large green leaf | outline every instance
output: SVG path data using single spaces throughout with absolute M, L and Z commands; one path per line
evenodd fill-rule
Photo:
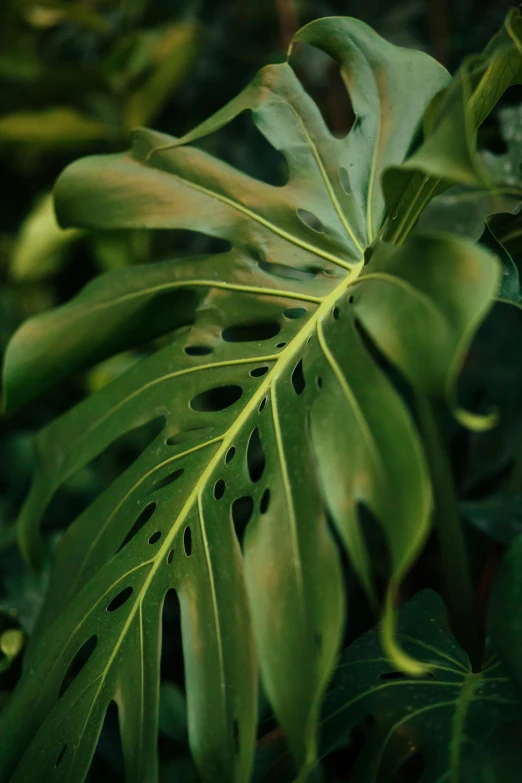
M 308 25 L 300 39 L 345 51 L 343 70 L 355 107 L 366 107 L 368 131 L 335 140 L 288 64 L 266 67 L 236 100 L 182 140 L 143 130 L 136 132 L 130 153 L 81 160 L 66 171 L 57 185 L 57 211 L 62 223 L 101 228 L 191 228 L 229 241 L 231 249 L 221 254 L 114 271 L 89 284 L 70 304 L 25 323 L 10 345 L 5 362 L 5 401 L 11 409 L 69 375 L 134 345 L 173 331 L 169 342 L 46 428 L 37 439 L 37 474 L 20 518 L 20 541 L 29 560 L 39 561 L 38 527 L 48 503 L 64 482 L 128 430 L 161 419 L 164 426 L 130 468 L 73 523 L 56 547 L 48 597 L 26 658 L 25 675 L 1 718 L 0 781 L 84 779 L 109 702 L 117 702 L 127 778 L 138 783 L 157 779 L 156 745 L 162 603 L 171 588 L 180 598 L 190 743 L 202 781 L 248 781 L 255 737 L 257 668 L 303 779 L 316 760 L 316 727 L 321 700 L 337 654 L 344 614 L 339 554 L 326 522 L 324 495 L 343 542 L 369 595 L 376 594 L 369 556 L 359 526 L 359 505 L 369 507 L 382 527 L 392 557 L 383 636 L 386 651 L 402 668 L 419 674 L 426 665 L 400 650 L 393 633 L 393 606 L 397 585 L 421 549 L 429 529 L 431 494 L 423 452 L 408 409 L 375 358 L 371 340 L 420 392 L 439 399 L 452 390 L 463 354 L 498 285 L 499 267 L 488 251 L 449 236 L 420 236 L 400 248 L 376 245 L 365 267 L 362 254 L 381 226 L 385 208 L 378 175 L 384 167 L 403 162 L 428 104 L 449 76 L 426 55 L 391 47 L 358 21 L 341 19 Z M 187 144 L 221 127 L 247 109 L 261 131 L 286 158 L 289 184 L 278 188 L 253 179 Z M 98 642 L 87 662 L 61 696 L 61 685 L 71 680 L 70 667 L 94 636 Z M 416 82 L 418 93 L 402 88 L 405 71 Z

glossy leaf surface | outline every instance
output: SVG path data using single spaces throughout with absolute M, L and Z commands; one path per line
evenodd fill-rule
M 64 172 L 55 191 L 61 223 L 86 228 L 191 228 L 228 241 L 231 249 L 220 254 L 113 271 L 93 281 L 68 305 L 25 323 L 11 343 L 5 362 L 5 401 L 10 410 L 67 377 L 112 355 L 161 336 L 164 345 L 48 427 L 38 436 L 36 477 L 20 518 L 20 540 L 26 556 L 36 564 L 40 555 L 39 525 L 49 502 L 65 481 L 131 429 L 155 422 L 155 436 L 133 464 L 70 527 L 56 547 L 48 597 L 26 658 L 25 676 L 1 718 L 0 781 L 52 780 L 84 780 L 109 703 L 117 703 L 127 779 L 131 782 L 155 781 L 162 606 L 166 594 L 175 589 L 180 601 L 190 744 L 202 781 L 249 781 L 255 734 L 258 672 L 303 778 L 316 760 L 316 729 L 321 701 L 338 651 L 345 612 L 339 553 L 326 521 L 326 504 L 357 573 L 371 597 L 377 592 L 360 526 L 359 505 L 368 506 L 382 528 L 391 556 L 383 638 L 386 653 L 406 670 L 421 673 L 427 663 L 413 651 L 402 652 L 392 629 L 397 585 L 418 554 L 429 531 L 431 493 L 423 452 L 409 410 L 375 358 L 375 345 L 423 395 L 449 398 L 465 351 L 499 284 L 499 265 L 488 251 L 450 236 L 420 236 L 398 248 L 376 243 L 363 267 L 363 253 L 381 228 L 385 210 L 379 175 L 385 167 L 401 164 L 419 130 L 426 107 L 449 78 L 427 55 L 391 47 L 359 21 L 319 20 L 297 36 L 338 56 L 357 113 L 366 112 L 366 133 L 354 130 L 345 140 L 335 139 L 288 64 L 268 66 L 226 107 L 181 140 L 140 129 L 129 153 L 83 159 Z M 290 178 L 283 188 L 260 182 L 188 144 L 222 127 L 243 111 L 250 111 L 259 130 L 286 159 Z M 403 84 L 405 68 L 419 86 L 413 98 Z

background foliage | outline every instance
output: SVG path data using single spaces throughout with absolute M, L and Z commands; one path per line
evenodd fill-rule
M 194 232 L 147 237 L 138 232 L 96 235 L 56 228 L 48 193 L 62 167 L 82 154 L 126 149 L 131 127 L 142 123 L 180 136 L 236 95 L 264 63 L 281 61 L 289 38 L 298 26 L 318 16 L 338 14 L 360 17 L 392 42 L 426 50 L 452 70 L 467 52 L 480 51 L 501 22 L 509 3 L 465 0 L 406 0 L 394 3 L 372 0 L 363 4 L 338 0 L 251 0 L 187 0 L 175 3 L 164 0 L 96 0 L 71 2 L 10 0 L 0 7 L 0 161 L 3 197 L 0 215 L 0 349 L 23 319 L 69 299 L 97 272 L 175 253 L 203 253 L 210 249 L 210 239 Z M 485 601 L 504 546 L 522 531 L 522 474 L 520 457 L 522 366 L 515 353 L 521 334 L 520 313 L 499 304 L 484 324 L 467 360 L 462 392 L 474 409 L 486 411 L 492 402 L 501 406 L 502 426 L 488 433 L 470 435 L 448 419 L 446 432 L 458 485 L 481 596 Z M 32 437 L 34 432 L 89 391 L 100 387 L 139 358 L 131 351 L 69 381 L 31 407 L 1 423 L 0 464 L 0 705 L 5 701 L 20 675 L 19 653 L 33 629 L 45 587 L 46 569 L 38 576 L 28 571 L 17 553 L 13 524 L 32 471 Z M 164 781 L 196 779 L 187 751 L 178 607 L 174 601 L 164 611 L 166 634 L 163 657 L 160 756 Z M 134 432 L 69 481 L 47 512 L 44 539 L 48 550 L 66 524 L 129 464 L 148 437 L 147 432 Z M 502 168 L 519 186 L 522 145 L 520 89 L 512 88 L 481 133 L 488 165 Z M 207 143 L 207 149 L 251 174 L 278 181 L 280 160 L 247 124 L 238 119 L 224 134 L 216 133 Z M 335 70 L 327 59 L 316 55 L 299 60 L 299 74 L 335 133 L 342 135 L 350 128 L 351 114 Z M 121 780 L 122 767 L 114 716 L 108 715 L 91 774 L 92 780 Z M 324 769 L 325 782 L 346 781 L 362 739 L 344 727 L 346 746 L 331 755 Z M 355 582 L 351 587 L 348 642 L 370 628 L 374 620 Z M 405 590 L 412 593 L 433 581 L 433 553 L 429 546 Z M 277 744 L 277 733 L 265 712 L 263 749 Z M 458 210 L 448 201 L 457 232 L 468 230 Z M 509 246 L 516 264 L 522 255 L 515 235 Z M 436 209 L 424 216 L 424 226 L 437 226 Z

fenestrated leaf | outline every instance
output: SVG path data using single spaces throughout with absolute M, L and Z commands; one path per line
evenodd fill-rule
M 487 251 L 450 238 L 418 238 L 398 254 L 378 246 L 359 280 L 363 252 L 383 220 L 383 199 L 376 172 L 403 159 L 418 129 L 424 109 L 448 75 L 426 55 L 391 48 L 359 22 L 338 19 L 341 46 L 351 49 L 343 67 L 354 96 L 380 117 L 370 134 L 335 141 L 288 64 L 266 67 L 236 100 L 181 141 L 147 131 L 137 131 L 130 153 L 82 160 L 64 173 L 56 191 L 61 221 L 96 228 L 190 228 L 229 240 L 232 249 L 219 255 L 112 272 L 93 282 L 71 303 L 22 326 L 6 355 L 6 404 L 12 408 L 68 375 L 122 350 L 180 327 L 167 344 L 46 428 L 37 439 L 38 470 L 19 522 L 22 545 L 29 558 L 38 560 L 38 527 L 46 506 L 63 483 L 125 432 L 163 416 L 164 427 L 128 470 L 75 521 L 57 545 L 48 598 L 26 659 L 25 675 L 1 719 L 0 781 L 84 779 L 109 702 L 117 703 L 127 778 L 131 782 L 155 781 L 161 608 L 166 593 L 173 588 L 180 598 L 190 743 L 202 781 L 231 783 L 249 779 L 255 731 L 257 676 L 255 646 L 263 683 L 303 779 L 315 762 L 317 714 L 339 645 L 344 612 L 339 556 L 327 526 L 313 463 L 335 473 L 337 460 L 354 455 L 347 493 L 335 511 L 335 520 L 368 591 L 373 590 L 362 553 L 353 548 L 359 501 L 375 510 L 393 554 L 384 638 L 387 652 L 408 669 L 419 672 L 419 663 L 399 651 L 392 629 L 394 587 L 418 554 L 429 530 L 430 488 L 424 459 L 408 409 L 374 359 L 359 325 L 419 389 L 440 397 L 455 376 L 462 353 L 497 288 L 498 267 Z M 258 181 L 185 144 L 217 129 L 248 108 L 265 137 L 284 154 L 289 170 L 289 183 L 280 189 Z M 97 637 L 85 666 L 60 696 L 72 662 Z M 422 87 L 416 100 L 400 87 L 406 62 Z M 306 29 L 322 46 L 331 29 L 322 21 Z M 341 428 L 330 407 L 340 397 L 346 423 Z M 447 256 L 448 285 L 436 268 L 442 250 Z M 348 191 L 345 173 L 356 165 L 353 193 Z M 402 329 L 409 320 L 415 323 L 404 350 Z M 369 304 L 383 300 L 382 323 Z M 338 353 L 349 342 L 354 364 Z M 390 113 L 392 98 L 405 104 Z M 333 450 L 325 439 L 337 430 Z M 397 512 L 394 533 L 389 509 Z M 429 355 L 428 367 L 416 366 Z
M 519 718 L 522 705 L 512 683 L 497 658 L 489 657 L 481 672 L 473 672 L 466 654 L 459 646 L 451 632 L 445 607 L 439 596 L 431 591 L 422 591 L 399 611 L 398 637 L 406 650 L 428 666 L 431 674 L 415 680 L 402 674 L 384 655 L 376 630 L 370 631 L 353 644 L 342 654 L 333 684 L 326 698 L 321 721 L 322 752 L 326 753 L 348 737 L 351 730 L 368 716 L 375 718 L 350 781 L 354 783 L 383 783 L 394 780 L 399 767 L 415 754 L 419 754 L 425 764 L 418 783 L 471 783 L 476 779 L 468 774 L 474 754 L 480 754 L 483 762 L 492 762 L 487 753 L 489 737 L 502 725 Z

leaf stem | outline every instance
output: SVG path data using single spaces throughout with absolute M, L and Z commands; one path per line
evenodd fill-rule
M 433 405 L 424 395 L 418 394 L 416 402 L 419 426 L 422 434 L 430 471 L 434 497 L 434 522 L 439 544 L 445 595 L 448 607 L 452 628 L 456 638 L 468 654 L 474 671 L 480 670 L 482 661 L 483 643 L 471 576 L 467 551 L 458 504 L 458 500 L 447 452 L 443 439 L 437 413 Z

